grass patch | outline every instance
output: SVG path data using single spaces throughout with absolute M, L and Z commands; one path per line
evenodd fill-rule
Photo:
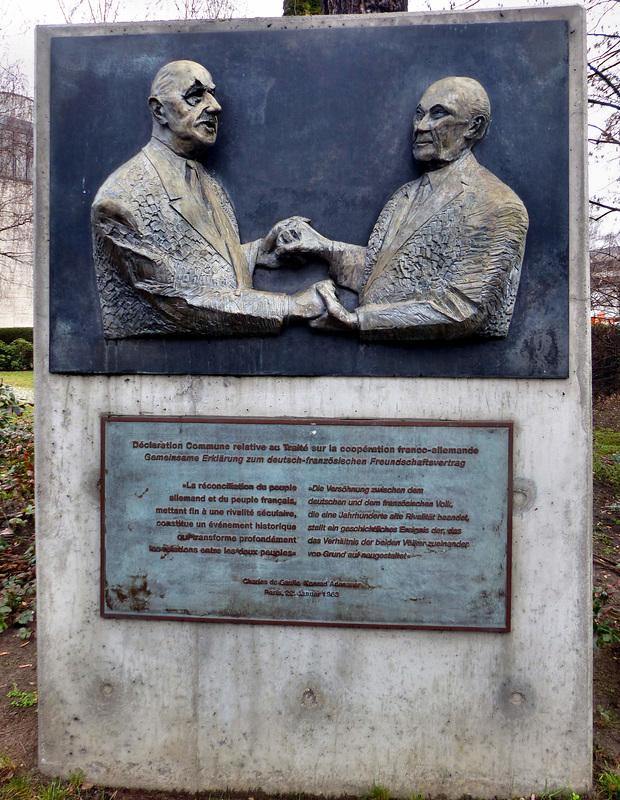
M 7 753 L 0 753 L 0 800 L 113 800 L 117 794 L 116 790 L 110 793 L 104 790 L 93 788 L 91 784 L 84 783 L 84 775 L 80 772 L 75 773 L 66 781 L 59 778 L 45 779 L 19 770 L 14 760 Z
M 387 787 L 380 785 L 374 784 L 371 788 L 368 793 L 361 798 L 361 800 L 390 800 L 391 796 L 391 792 Z
M 601 788 L 609 800 L 620 800 L 620 777 L 615 770 L 608 769 L 607 771 L 600 774 L 598 778 L 598 782 Z
M 33 390 L 33 377 L 34 373 L 31 369 L 30 371 L 20 371 L 10 372 L 4 371 L 0 372 L 0 377 L 8 384 L 15 387 L 27 389 L 31 391 Z
M 616 729 L 620 728 L 620 716 L 611 710 L 605 710 L 600 704 L 595 711 L 595 715 L 598 714 L 598 717 L 604 726 L 607 727 Z
M 595 482 L 603 483 L 613 487 L 620 488 L 620 433 L 608 430 L 595 430 L 593 438 L 594 464 L 593 462 L 594 478 Z
M 0 371 L 0 376 L 6 383 L 16 387 L 33 390 L 34 386 L 34 372 L 31 370 L 26 370 L 24 371 Z

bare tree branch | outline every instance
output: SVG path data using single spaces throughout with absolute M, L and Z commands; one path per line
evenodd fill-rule
M 172 17 L 183 19 L 224 19 L 232 17 L 239 9 L 239 3 L 235 0 L 154 0 L 150 7 L 150 12 L 168 18 Z
M 590 203 L 590 204 L 598 207 L 607 209 L 611 211 L 620 211 L 620 207 L 615 206 L 611 206 L 597 201 L 591 198 Z
M 588 62 L 588 67 L 620 98 L 620 91 L 616 85 L 610 80 L 610 78 L 595 67 L 594 67 L 592 63 Z
M 23 94 L 27 89 L 27 82 L 18 62 L 10 62 L 0 47 L 0 298 L 4 319 L 14 320 L 11 309 L 27 305 L 32 296 L 32 238 L 33 204 L 32 169 L 33 155 L 32 100 Z
M 587 102 L 592 105 L 596 105 L 606 107 L 610 107 L 620 111 L 620 104 L 603 101 L 590 97 Z

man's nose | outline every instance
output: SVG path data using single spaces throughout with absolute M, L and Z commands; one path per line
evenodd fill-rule
M 220 105 L 213 95 L 207 94 L 205 98 L 205 109 L 210 113 L 215 114 L 219 114 L 222 109 Z
M 430 122 L 429 113 L 425 113 L 421 119 L 416 119 L 414 123 L 414 127 L 416 131 L 422 131 L 424 132 L 430 130 Z

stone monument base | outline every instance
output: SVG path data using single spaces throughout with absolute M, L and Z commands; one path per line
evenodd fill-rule
M 409 381 L 405 382 L 326 380 L 171 378 L 115 378 L 46 376 L 40 372 L 38 388 L 38 453 L 40 761 L 44 773 L 67 775 L 80 768 L 94 783 L 155 788 L 262 790 L 272 793 L 362 794 L 376 781 L 402 797 L 410 793 L 512 797 L 566 786 L 582 792 L 590 785 L 591 720 L 589 418 L 577 375 L 568 381 Z M 99 611 L 99 547 L 100 415 L 109 413 L 206 415 L 214 412 L 258 416 L 332 414 L 365 418 L 387 414 L 430 419 L 488 419 L 488 408 L 501 409 L 502 417 L 515 423 L 515 504 L 513 520 L 512 632 L 503 634 L 191 623 L 100 618 Z M 576 362 L 587 363 L 586 345 L 576 349 Z
M 570 354 L 568 378 L 264 377 L 50 374 L 48 356 L 50 270 L 49 257 L 49 97 L 38 100 L 36 379 L 39 690 L 40 767 L 45 774 L 66 776 L 80 769 L 93 784 L 159 789 L 261 791 L 272 794 L 364 795 L 374 783 L 386 786 L 395 796 L 425 795 L 515 797 L 569 788 L 580 793 L 591 786 L 591 479 L 589 362 L 584 159 L 583 9 L 573 8 L 409 16 L 423 26 L 568 20 L 570 60 Z M 509 632 L 369 628 L 101 617 L 100 597 L 101 531 L 101 418 L 109 415 L 155 417 L 299 418 L 513 423 L 513 470 L 511 622 Z M 358 24 L 333 18 L 216 23 L 165 23 L 165 33 L 262 26 L 285 28 Z M 49 29 L 39 29 L 38 86 L 49 85 Z M 162 32 L 162 26 L 148 24 L 97 28 L 99 35 Z M 60 340 L 77 342 L 80 330 L 59 326 Z M 74 28 L 51 29 L 54 36 L 76 35 Z M 375 23 L 390 24 L 391 15 Z

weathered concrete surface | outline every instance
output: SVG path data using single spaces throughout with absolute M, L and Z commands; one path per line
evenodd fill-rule
M 50 375 L 47 370 L 47 139 L 39 134 L 37 277 L 37 513 L 39 593 L 40 761 L 43 772 L 66 775 L 80 767 L 91 781 L 115 785 L 188 789 L 262 789 L 268 792 L 361 793 L 376 781 L 398 794 L 433 793 L 511 796 L 563 787 L 585 790 L 591 781 L 590 428 L 588 312 L 586 281 L 583 70 L 573 70 L 571 132 L 571 367 L 569 380 L 233 378 L 143 376 L 85 377 Z M 104 620 L 99 617 L 99 528 L 100 414 L 131 414 L 515 420 L 512 633 L 500 634 L 176 623 L 136 620 Z M 583 63 L 582 11 L 549 8 L 536 11 L 501 11 L 501 19 L 570 17 L 574 65 Z M 463 15 L 422 16 L 419 22 L 463 22 Z M 500 12 L 469 14 L 467 20 L 500 19 Z M 39 103 L 39 132 L 46 129 L 47 106 Z M 45 81 L 45 47 L 38 60 L 39 81 Z M 302 23 L 274 19 L 273 25 Z

